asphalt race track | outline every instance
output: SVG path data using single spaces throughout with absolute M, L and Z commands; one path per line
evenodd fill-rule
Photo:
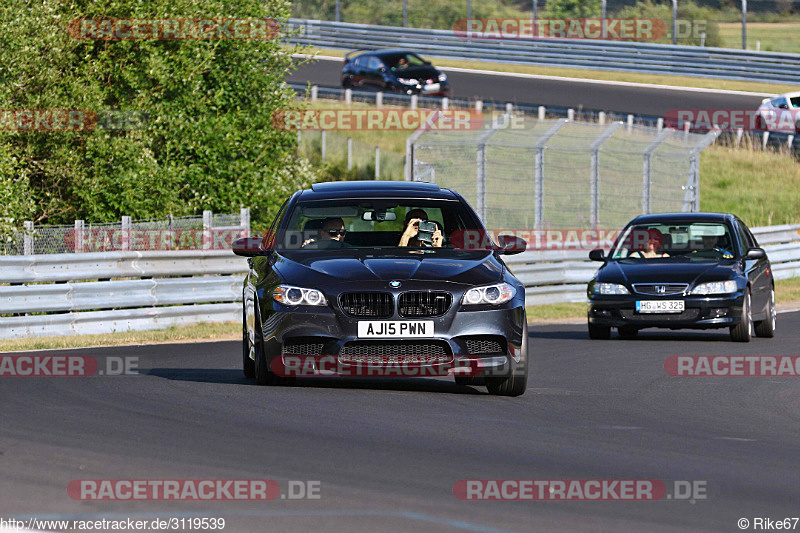
M 453 96 L 459 98 L 470 98 L 561 107 L 568 107 L 655 116 L 664 116 L 669 110 L 680 109 L 757 109 L 763 97 L 759 96 L 725 93 L 714 93 L 634 86 L 612 85 L 600 83 L 553 80 L 504 76 L 455 71 L 442 68 L 448 74 L 453 90 Z M 319 60 L 302 66 L 288 77 L 287 81 L 339 87 L 342 61 Z
M 738 531 L 737 519 L 759 517 L 779 519 L 800 516 L 800 380 L 796 378 L 692 378 L 667 376 L 663 364 L 670 355 L 797 355 L 800 312 L 779 315 L 777 337 L 741 344 L 729 342 L 727 332 L 644 331 L 639 340 L 588 341 L 584 325 L 537 326 L 530 329 L 535 374 L 526 394 L 519 398 L 490 397 L 483 388 L 464 387 L 445 379 L 379 380 L 304 379 L 292 387 L 259 387 L 240 375 L 240 342 L 82 349 L 63 352 L 95 356 L 102 364 L 107 357 L 138 357 L 140 376 L 1 378 L 0 388 L 0 517 L 81 518 L 226 517 L 226 531 L 477 531 Z M 275 479 L 285 493 L 289 480 L 320 480 L 321 499 L 262 502 L 83 502 L 70 499 L 65 487 L 75 479 Z M 705 481 L 707 499 L 642 502 L 604 501 L 461 501 L 451 492 L 458 479 L 653 479 L 666 481 L 669 494 L 674 480 Z

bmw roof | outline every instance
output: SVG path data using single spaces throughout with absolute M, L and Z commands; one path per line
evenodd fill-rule
M 360 197 L 375 196 L 404 197 L 440 199 L 454 199 L 453 193 L 447 189 L 441 189 L 437 184 L 423 182 L 366 180 L 364 181 L 346 181 L 315 183 L 311 188 L 303 191 L 302 196 L 304 200 Z

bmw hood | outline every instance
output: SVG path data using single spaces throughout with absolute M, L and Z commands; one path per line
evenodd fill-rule
M 683 262 L 641 262 L 611 261 L 599 271 L 597 277 L 598 281 L 630 284 L 645 283 L 687 283 L 691 286 L 700 282 L 732 279 L 738 271 L 737 263 L 733 260 L 726 260 L 719 262 L 699 262 L 695 263 Z
M 502 280 L 504 267 L 489 251 L 443 251 L 415 253 L 411 251 L 396 253 L 337 251 L 326 250 L 316 252 L 302 251 L 280 252 L 274 267 L 285 282 L 298 284 L 321 281 L 331 282 L 409 281 L 444 281 L 469 285 L 489 284 Z

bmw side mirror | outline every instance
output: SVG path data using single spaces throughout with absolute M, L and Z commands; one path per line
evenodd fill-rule
M 761 259 L 766 257 L 766 251 L 762 248 L 750 248 L 747 252 L 745 259 Z
M 603 249 L 595 249 L 589 252 L 589 259 L 593 261 L 600 261 L 605 262 L 606 258 L 605 253 Z
M 246 237 L 234 241 L 231 248 L 234 254 L 246 257 L 252 257 L 265 255 L 271 251 L 262 247 L 262 239 L 255 237 Z
M 527 247 L 527 243 L 524 239 L 511 235 L 498 235 L 498 243 L 501 249 L 500 252 L 504 255 L 512 255 L 521 253 L 525 251 Z

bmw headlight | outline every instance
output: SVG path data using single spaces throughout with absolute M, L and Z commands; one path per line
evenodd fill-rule
M 419 80 L 411 78 L 397 78 L 400 83 L 407 85 L 417 85 L 419 82 Z
M 515 295 L 516 291 L 514 287 L 507 283 L 502 283 L 487 286 L 471 288 L 464 294 L 461 301 L 462 305 L 479 305 L 484 304 L 497 305 L 505 303 L 511 300 Z
M 691 290 L 690 294 L 697 295 L 724 294 L 734 293 L 737 289 L 736 282 L 732 279 L 727 281 L 721 281 L 701 283 Z
M 631 293 L 628 290 L 624 285 L 613 283 L 608 283 L 594 282 L 591 286 L 591 291 L 593 294 L 612 295 L 626 295 Z
M 447 75 L 444 73 L 440 73 L 438 76 L 438 81 L 441 82 L 446 82 L 447 80 Z
M 314 306 L 323 306 L 327 304 L 325 297 L 320 291 L 314 289 L 310 289 L 286 285 L 280 285 L 273 290 L 273 299 L 278 302 L 284 305 L 291 306 L 307 305 Z

